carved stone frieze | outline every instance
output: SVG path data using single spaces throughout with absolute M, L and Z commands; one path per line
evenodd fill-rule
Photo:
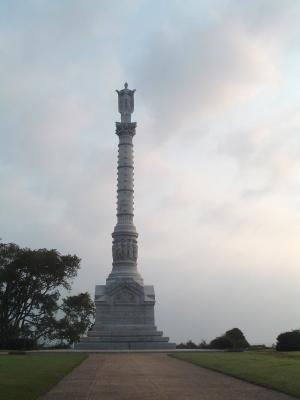
M 125 238 L 118 238 L 113 241 L 112 253 L 113 255 L 113 261 L 124 261 L 128 260 L 135 261 L 136 263 L 137 258 L 138 248 L 136 239 L 129 238 L 123 239 Z

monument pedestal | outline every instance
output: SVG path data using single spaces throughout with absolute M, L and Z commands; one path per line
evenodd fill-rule
M 132 279 L 127 279 L 108 285 L 100 285 L 96 286 L 95 300 L 96 306 L 96 320 L 94 326 L 88 333 L 87 337 L 81 339 L 80 343 L 76 344 L 75 349 L 94 349 L 117 350 L 142 349 L 171 349 L 176 347 L 174 343 L 169 343 L 169 338 L 163 336 L 162 332 L 157 330 L 154 321 L 154 307 L 155 301 L 154 286 L 142 286 Z

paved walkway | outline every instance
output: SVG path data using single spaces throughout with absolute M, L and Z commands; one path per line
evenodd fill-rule
M 163 353 L 107 354 L 90 354 L 88 359 L 75 369 L 47 394 L 41 400 L 151 400 L 288 400 L 292 400 L 292 397 L 226 376 L 170 357 Z

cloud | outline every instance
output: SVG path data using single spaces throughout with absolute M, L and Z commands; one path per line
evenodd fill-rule
M 253 127 L 247 128 L 244 124 L 244 130 L 240 128 L 227 132 L 219 142 L 217 151 L 221 154 L 227 155 L 236 161 L 240 170 L 241 179 L 244 179 L 244 187 L 245 195 L 254 195 L 261 196 L 268 195 L 272 192 L 277 193 L 283 190 L 293 196 L 297 185 L 299 164 L 299 153 L 300 149 L 297 137 L 300 124 L 298 107 L 293 107 L 287 111 L 284 111 L 272 116 L 270 120 L 262 121 L 258 120 Z
M 238 1 L 197 1 L 157 3 L 154 7 L 152 2 L 46 1 L 38 2 L 1 2 L 0 69 L 1 90 L 0 97 L 0 177 L 1 185 L 0 204 L 1 238 L 24 246 L 57 248 L 62 252 L 77 253 L 82 259 L 82 269 L 73 289 L 93 292 L 95 283 L 103 283 L 111 268 L 111 233 L 115 223 L 117 138 L 114 134 L 114 121 L 118 118 L 115 90 L 126 80 L 137 89 L 134 117 L 138 123 L 135 145 L 135 221 L 139 235 L 139 267 L 146 283 L 155 285 L 157 296 L 157 322 L 174 340 L 209 339 L 236 325 L 242 328 L 252 341 L 272 341 L 279 332 L 296 324 L 299 271 L 299 142 L 298 77 L 296 69 L 299 7 L 295 1 L 256 1 L 245 3 Z M 274 303 L 281 314 L 280 319 L 274 312 Z M 259 332 L 252 327 L 262 325 Z
M 276 32 L 276 37 L 280 36 L 268 20 L 267 26 L 261 27 L 254 33 L 245 20 L 245 16 L 237 12 L 229 16 L 226 9 L 221 17 L 204 25 L 194 22 L 190 25 L 179 26 L 171 25 L 157 32 L 151 39 L 140 61 L 135 67 L 137 85 L 143 94 L 143 100 L 153 119 L 156 136 L 170 136 L 174 128 L 181 131 L 183 135 L 193 122 L 201 126 L 202 119 L 210 115 L 216 116 L 224 111 L 246 103 L 266 91 L 274 91 L 280 86 L 281 82 L 279 63 L 279 58 L 281 51 L 281 45 L 278 40 L 278 46 L 269 45 L 268 39 L 272 32 Z M 269 35 L 259 36 L 262 31 L 266 32 L 269 28 Z

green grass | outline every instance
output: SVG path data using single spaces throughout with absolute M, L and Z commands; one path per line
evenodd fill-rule
M 263 351 L 253 352 L 214 352 L 176 353 L 171 356 L 188 362 L 217 371 L 263 386 L 295 396 L 300 398 L 300 352 L 287 352 Z
M 43 354 L 9 355 L 0 354 L 0 400 L 33 400 L 42 394 L 46 393 L 53 386 L 65 375 L 82 362 L 87 356 L 81 353 L 60 354 L 58 353 L 49 354 L 48 352 Z

